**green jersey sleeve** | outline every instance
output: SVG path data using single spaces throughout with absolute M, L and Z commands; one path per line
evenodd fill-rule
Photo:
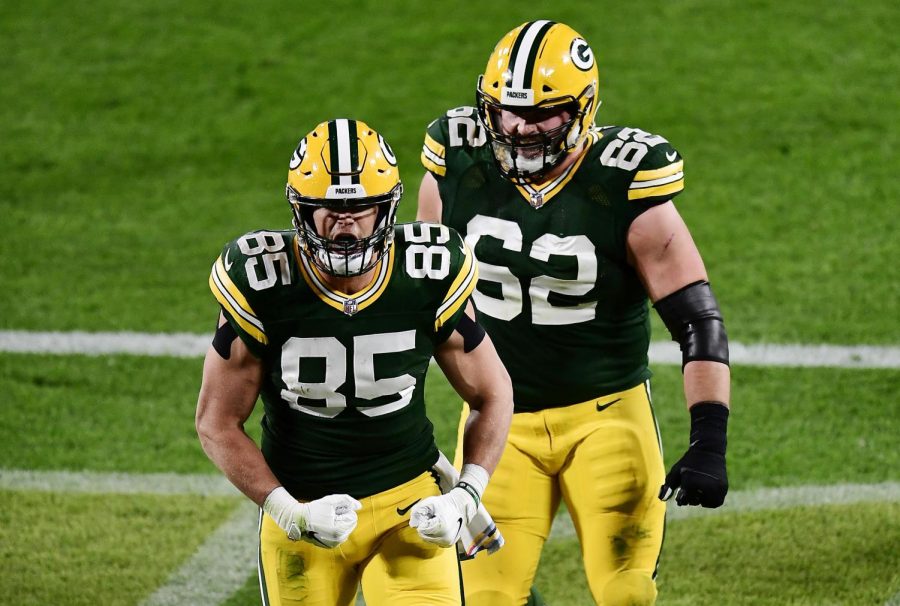
M 459 166 L 453 166 L 467 157 L 484 147 L 487 142 L 486 132 L 478 116 L 476 108 L 469 106 L 464 106 L 448 110 L 445 115 L 430 123 L 426 130 L 423 146 L 420 158 L 423 166 L 440 180 L 447 175 L 448 165 L 451 172 L 458 170 Z
M 636 128 L 626 127 L 607 127 L 600 130 L 603 142 L 599 159 L 600 164 L 607 168 L 620 169 L 625 172 L 624 184 L 627 188 L 627 200 L 635 206 L 645 209 L 670 200 L 683 191 L 684 185 L 683 159 L 676 149 L 663 137 Z
M 433 315 L 432 337 L 435 344 L 445 341 L 455 328 L 464 312 L 466 303 L 474 290 L 478 277 L 478 265 L 470 248 L 456 230 L 444 225 L 435 223 L 416 222 L 398 225 L 402 249 L 403 269 L 401 273 L 410 277 L 423 288 L 429 301 L 428 308 Z
M 260 253 L 267 251 L 280 251 L 288 248 L 289 243 L 281 232 L 255 231 L 244 235 L 226 244 L 213 265 L 209 279 L 209 286 L 229 322 L 250 351 L 258 357 L 262 357 L 270 341 L 261 312 L 264 307 L 263 292 L 269 285 L 268 266 L 277 271 L 279 266 L 287 263 L 287 257 L 260 261 Z
M 469 299 L 478 281 L 478 264 L 470 248 L 455 230 L 447 228 L 452 236 L 448 245 L 451 255 L 451 271 L 445 282 L 446 287 L 444 296 L 436 312 L 435 327 L 436 342 L 440 343 L 446 340 L 456 327 L 465 311 L 466 303 Z

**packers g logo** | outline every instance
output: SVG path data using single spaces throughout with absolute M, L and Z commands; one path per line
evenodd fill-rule
M 575 66 L 582 71 L 587 71 L 593 67 L 594 63 L 594 58 L 592 50 L 586 41 L 581 38 L 575 38 L 572 42 L 570 48 L 570 55 Z
M 391 148 L 381 134 L 378 134 L 377 136 L 380 147 L 383 154 L 388 163 L 392 166 L 397 166 L 397 160 Z
M 289 170 L 293 170 L 297 168 L 302 162 L 306 154 L 307 148 L 306 138 L 304 137 L 299 144 L 293 153 L 290 162 L 289 166 Z

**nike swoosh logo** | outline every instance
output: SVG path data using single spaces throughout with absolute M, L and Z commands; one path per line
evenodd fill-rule
M 604 410 L 610 406 L 620 401 L 623 398 L 618 398 L 603 405 L 599 404 L 596 405 L 597 411 L 601 411 Z
M 226 252 L 226 254 L 223 263 L 226 270 L 226 272 L 230 270 L 233 264 L 234 263 L 229 261 L 230 249 Z
M 417 499 L 408 505 L 407 507 L 401 508 L 398 507 L 396 510 L 398 515 L 403 516 L 416 504 L 422 499 Z
M 458 518 L 458 525 L 456 533 L 454 536 L 459 537 L 461 532 L 461 528 L 463 521 L 462 517 Z
M 666 157 L 669 162 L 673 162 L 676 158 L 677 156 L 677 152 L 670 152 L 672 153 L 666 152 Z

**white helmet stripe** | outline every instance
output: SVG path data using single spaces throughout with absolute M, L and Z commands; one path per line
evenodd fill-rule
M 520 89 L 524 88 L 524 84 L 527 76 L 528 59 L 531 54 L 531 50 L 542 27 L 549 23 L 548 19 L 532 22 L 525 32 L 514 59 L 515 64 L 511 66 L 512 72 L 512 77 L 511 88 Z
M 340 174 L 338 185 L 352 185 L 352 178 L 349 173 L 356 167 L 351 167 L 351 143 L 349 133 L 349 128 L 348 119 L 335 119 L 335 126 L 338 156 L 337 161 L 337 169 Z

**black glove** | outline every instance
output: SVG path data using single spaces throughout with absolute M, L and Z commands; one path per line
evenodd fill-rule
M 709 401 L 695 404 L 690 408 L 691 420 L 690 445 L 687 451 L 668 473 L 659 493 L 659 498 L 665 502 L 675 494 L 677 505 L 699 505 L 710 508 L 716 508 L 723 504 L 728 488 L 725 456 L 727 440 L 726 434 L 729 409 L 721 402 Z

